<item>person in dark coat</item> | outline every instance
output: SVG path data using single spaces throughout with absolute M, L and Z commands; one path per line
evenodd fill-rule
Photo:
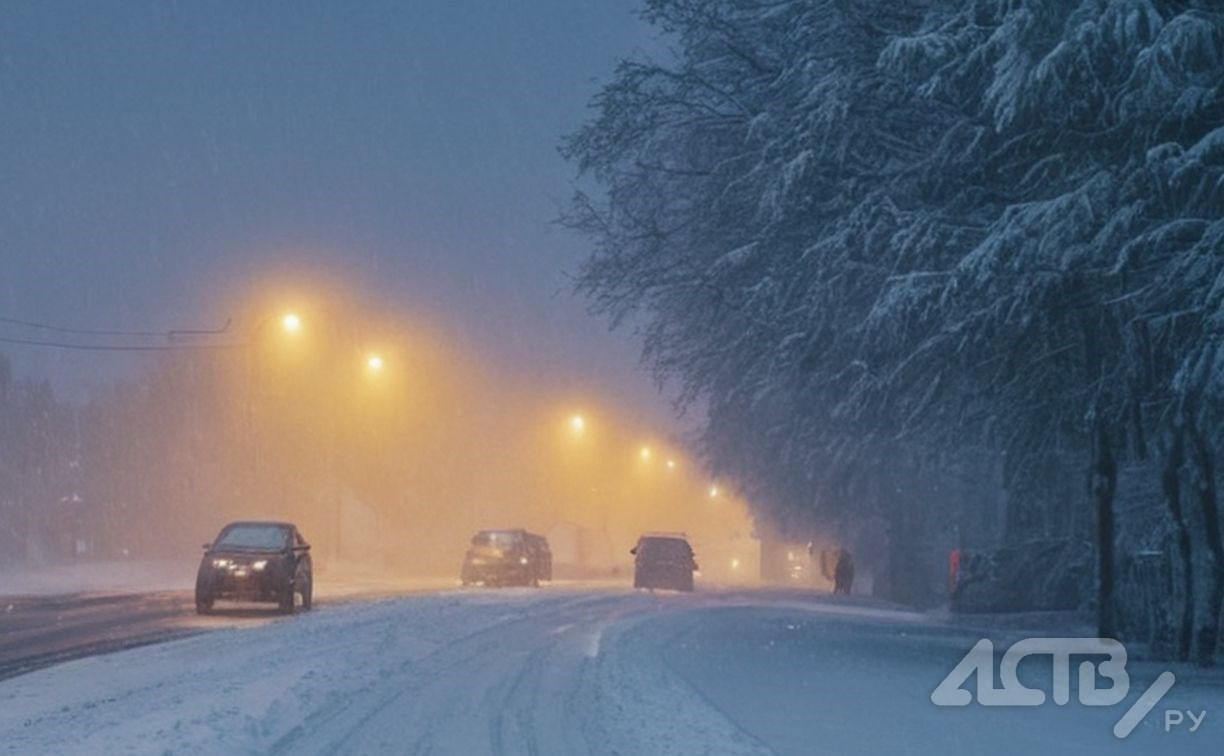
M 848 551 L 844 549 L 838 549 L 836 559 L 834 570 L 834 593 L 850 594 L 854 578 L 854 568 L 852 559 Z

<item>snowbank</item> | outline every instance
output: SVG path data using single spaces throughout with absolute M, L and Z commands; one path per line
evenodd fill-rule
M 161 561 L 121 561 L 87 562 L 39 567 L 0 567 L 0 596 L 18 596 L 92 592 L 143 592 L 190 589 L 194 584 L 196 562 L 189 560 Z

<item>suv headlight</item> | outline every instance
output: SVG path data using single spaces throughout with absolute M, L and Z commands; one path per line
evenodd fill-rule
M 261 571 L 265 569 L 268 563 L 267 560 L 259 560 L 252 563 L 252 569 L 256 571 Z
M 216 558 L 212 560 L 212 566 L 216 568 L 225 568 L 231 565 L 231 561 L 228 559 L 216 559 Z

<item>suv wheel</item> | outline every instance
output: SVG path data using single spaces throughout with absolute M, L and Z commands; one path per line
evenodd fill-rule
M 295 598 L 295 591 L 291 582 L 283 592 L 278 604 L 279 610 L 282 614 L 292 614 L 294 610 Z

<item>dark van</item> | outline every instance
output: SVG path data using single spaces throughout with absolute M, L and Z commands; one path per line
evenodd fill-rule
M 461 572 L 461 580 L 464 585 L 481 584 L 492 587 L 509 586 L 538 586 L 540 580 L 552 580 L 552 557 L 546 538 L 520 529 L 505 530 L 484 530 L 474 535 L 466 553 Z
M 694 573 L 698 568 L 693 551 L 684 533 L 646 533 L 641 536 L 636 546 L 629 552 L 635 556 L 634 588 L 660 588 L 691 592 L 694 587 Z

